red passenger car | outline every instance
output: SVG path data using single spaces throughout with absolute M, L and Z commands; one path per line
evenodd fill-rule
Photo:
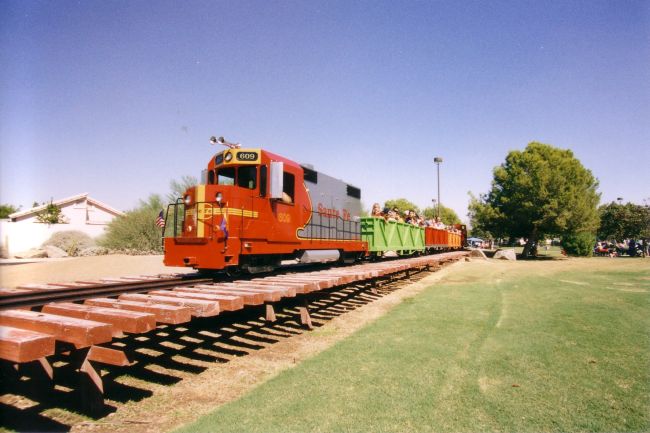
M 428 252 L 431 252 L 439 250 L 461 249 L 465 246 L 466 238 L 466 226 L 462 224 L 454 224 L 454 230 L 438 229 L 431 227 L 425 227 L 425 244 Z

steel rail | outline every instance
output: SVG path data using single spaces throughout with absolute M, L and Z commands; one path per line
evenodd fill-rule
M 213 278 L 206 278 L 203 276 L 193 275 L 183 277 L 167 279 L 127 282 L 120 282 L 90 285 L 68 288 L 59 288 L 14 294 L 0 297 L 0 310 L 24 307 L 36 307 L 44 305 L 51 302 L 78 301 L 94 297 L 107 297 L 119 295 L 123 293 L 146 292 L 155 289 L 198 284 L 209 283 L 213 282 Z
M 57 288 L 0 296 L 0 311 L 14 308 L 29 307 L 39 307 L 51 302 L 79 301 L 94 297 L 106 297 L 117 296 L 124 293 L 134 293 L 145 292 L 156 289 L 162 289 L 170 287 L 184 286 L 209 283 L 213 283 L 216 279 L 200 274 L 192 274 L 174 278 L 127 282 L 109 282 L 101 284 L 87 285 L 76 287 Z M 313 270 L 321 266 L 307 265 L 288 266 L 262 276 L 280 275 L 289 272 L 294 272 L 300 269 L 304 271 Z M 222 280 L 228 282 L 237 279 L 245 280 L 259 277 L 262 275 L 241 275 L 237 277 L 227 277 Z M 447 257 L 441 258 L 440 265 L 452 259 Z M 348 266 L 342 265 L 334 268 L 344 269 Z

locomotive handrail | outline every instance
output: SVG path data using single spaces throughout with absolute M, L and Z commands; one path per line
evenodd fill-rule
M 173 236 L 175 239 L 178 235 L 179 226 L 178 222 L 179 218 L 179 212 L 181 217 L 180 220 L 180 227 L 184 226 L 185 216 L 184 207 L 180 213 L 179 210 L 179 206 L 185 207 L 185 205 L 182 198 L 177 198 L 175 202 L 168 204 L 165 215 L 165 225 L 163 228 L 163 232 L 162 237 L 164 243 L 164 238 L 169 237 L 167 234 L 167 228 L 169 225 L 169 218 L 170 208 L 174 207 L 173 208 Z
M 325 215 L 320 212 L 312 210 L 312 216 L 309 222 L 303 229 L 309 231 L 305 238 L 310 239 L 345 240 L 361 240 L 360 221 L 347 220 L 337 215 Z M 327 230 L 327 236 L 322 235 L 324 230 Z M 323 222 L 324 217 L 328 223 L 324 224 Z M 314 231 L 318 231 L 318 236 L 315 235 Z M 332 236 L 332 230 L 334 230 L 334 236 Z M 316 215 L 319 221 L 317 222 Z

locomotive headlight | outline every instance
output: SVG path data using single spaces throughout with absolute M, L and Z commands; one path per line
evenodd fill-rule
M 221 192 L 217 192 L 215 199 L 216 199 L 216 202 L 220 204 L 222 201 L 222 194 Z
M 231 152 L 226 152 L 224 156 L 224 160 L 225 162 L 229 162 L 231 161 L 233 156 Z
M 189 194 L 187 195 L 185 195 L 184 200 L 185 205 L 188 205 L 189 206 L 191 202 L 191 198 Z

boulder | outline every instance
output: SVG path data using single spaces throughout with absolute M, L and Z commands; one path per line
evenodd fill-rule
M 96 256 L 109 254 L 109 250 L 107 248 L 96 246 L 92 246 L 94 247 L 89 247 L 81 249 L 77 254 L 77 256 Z
M 47 254 L 48 259 L 49 258 L 59 258 L 68 257 L 68 253 L 66 252 L 62 249 L 58 247 L 52 245 L 48 245 L 43 247 L 43 248 Z
M 46 258 L 47 254 L 45 250 L 41 249 L 30 249 L 30 250 L 23 252 L 15 254 L 14 257 L 20 259 L 22 259 Z
M 485 260 L 487 260 L 487 258 L 484 252 L 480 249 L 472 249 L 470 252 L 470 257 L 473 258 L 481 258 Z
M 516 261 L 516 254 L 514 250 L 515 249 L 507 249 L 503 250 L 499 250 L 495 253 L 494 258 L 496 259 L 509 260 Z

